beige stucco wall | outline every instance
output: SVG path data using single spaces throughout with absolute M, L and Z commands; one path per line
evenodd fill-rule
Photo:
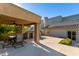
M 67 33 L 68 31 L 72 31 L 70 32 L 75 31 L 76 33 L 76 40 L 75 41 L 79 43 L 79 26 L 74 26 L 66 27 L 67 26 L 60 28 L 46 28 L 46 32 L 45 30 L 46 33 L 45 34 L 50 36 L 61 37 L 67 37 L 68 36 Z
M 76 31 L 76 34 L 78 30 L 79 29 L 78 26 L 62 27 L 62 28 L 47 28 L 45 32 L 46 32 L 46 34 L 50 35 L 50 36 L 56 36 L 56 37 L 67 37 L 67 31 Z M 77 35 L 79 35 L 78 33 Z M 78 37 L 78 36 L 77 37 Z
M 66 32 L 68 31 L 64 30 L 51 30 L 49 33 L 50 36 L 61 37 L 67 37 L 67 33 Z
M 76 31 L 76 35 L 77 33 L 76 38 L 76 42 L 79 42 L 79 26 L 78 24 L 78 29 Z

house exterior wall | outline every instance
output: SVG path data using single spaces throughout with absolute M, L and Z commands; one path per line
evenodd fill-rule
M 78 31 L 78 27 L 76 26 L 71 26 L 73 27 L 69 26 L 71 27 L 67 27 L 57 28 L 49 28 L 46 30 L 48 30 L 47 34 L 54 36 L 52 35 L 56 34 L 56 36 L 67 37 L 67 31 Z M 60 35 L 59 36 L 59 34 L 60 34 Z
M 78 29 L 76 31 L 76 35 L 77 33 L 76 38 L 76 42 L 79 42 L 79 26 L 78 24 Z
M 57 16 L 57 18 L 55 17 L 54 18 L 48 18 L 48 20 L 45 21 L 48 22 L 46 25 L 50 25 L 47 27 L 45 28 L 45 34 L 50 36 L 55 36 L 55 37 L 68 37 L 68 31 L 70 31 L 73 32 L 74 31 L 76 32 L 76 41 L 79 42 L 79 14 L 76 15 L 67 16 L 67 17 L 59 17 Z M 58 19 L 59 19 L 59 20 Z M 56 21 L 55 21 L 56 20 Z M 58 20 L 58 21 L 57 21 Z
M 67 30 L 61 30 L 63 29 L 60 30 L 56 29 L 52 30 L 54 29 L 50 30 L 49 29 L 48 35 L 58 37 L 67 37 Z

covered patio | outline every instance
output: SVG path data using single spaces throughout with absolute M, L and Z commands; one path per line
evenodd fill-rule
M 21 33 L 24 33 L 24 28 L 22 28 L 26 25 L 34 25 L 34 37 L 35 35 L 34 40 L 35 43 L 39 43 L 40 37 L 40 29 L 39 25 L 40 27 L 41 17 L 40 16 L 29 11 L 15 5 L 10 3 L 1 3 L 0 6 L 0 24 L 11 24 L 15 23 L 18 27 L 19 24 L 21 27 L 20 31 L 21 29 Z

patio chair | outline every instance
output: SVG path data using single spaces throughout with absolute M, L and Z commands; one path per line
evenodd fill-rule
M 4 41 L 0 41 L 0 49 L 4 48 L 3 47 Z
M 2 46 L 2 48 L 9 47 L 10 43 L 9 42 L 9 37 L 7 36 L 1 36 L 1 41 L 0 42 Z
M 19 45 L 24 46 L 24 43 L 23 34 L 20 34 L 16 35 L 16 39 L 15 37 L 13 44 L 11 45 L 15 48 L 17 48 L 15 47 Z

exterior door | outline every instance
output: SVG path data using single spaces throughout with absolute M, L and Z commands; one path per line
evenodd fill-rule
M 76 40 L 76 31 L 73 31 L 72 34 L 72 40 Z
M 68 38 L 72 39 L 71 38 L 71 31 L 68 31 Z
M 68 38 L 73 39 L 71 40 L 76 40 L 76 31 L 68 31 Z

